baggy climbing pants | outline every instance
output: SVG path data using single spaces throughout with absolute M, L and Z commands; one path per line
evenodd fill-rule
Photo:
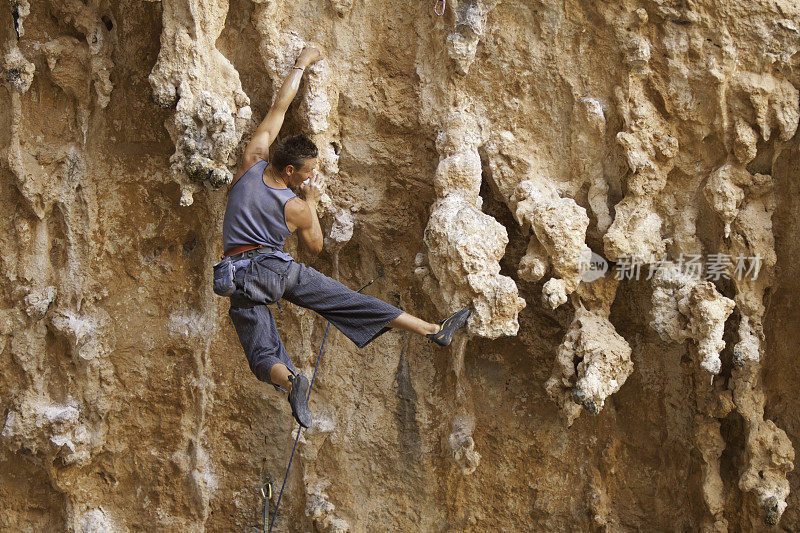
M 277 257 L 259 256 L 253 259 L 243 259 L 236 262 L 235 282 L 236 290 L 231 297 L 230 316 L 252 371 L 259 380 L 273 384 L 269 378 L 270 370 L 275 363 L 282 363 L 293 373 L 297 372 L 281 340 L 271 311 L 264 301 L 274 301 L 281 297 L 285 300 L 318 313 L 361 348 L 389 329 L 387 325 L 400 315 L 403 311 L 374 297 L 353 291 L 337 281 L 301 263 L 288 262 Z M 285 282 L 294 264 L 300 267 L 296 284 L 287 287 Z M 263 294 L 265 286 L 282 294 Z M 249 265 L 249 261 L 258 261 L 257 265 Z

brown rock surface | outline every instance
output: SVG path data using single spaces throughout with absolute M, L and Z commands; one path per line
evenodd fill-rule
M 366 291 L 431 321 L 464 304 L 475 308 L 468 332 L 446 349 L 394 331 L 359 351 L 337 331 L 329 336 L 311 403 L 316 424 L 302 435 L 276 526 L 276 531 L 744 531 L 800 529 L 800 480 L 792 469 L 800 434 L 797 345 L 800 326 L 798 89 L 800 85 L 800 6 L 792 0 L 565 2 L 452 0 L 439 18 L 429 2 L 124 0 L 1 0 L 0 189 L 6 207 L 0 221 L 0 531 L 254 531 L 260 529 L 263 479 L 270 477 L 279 489 L 294 435 L 287 401 L 251 375 L 222 300 L 210 292 L 210 266 L 219 255 L 227 185 L 248 139 L 299 51 L 307 43 L 323 48 L 327 59 L 310 68 L 281 134 L 308 132 L 321 148 L 320 167 L 329 184 L 322 211 L 327 244 L 313 266 L 355 288 L 382 274 Z M 326 325 L 316 314 L 288 304 L 277 317 L 282 338 L 299 369 L 311 373 Z M 581 266 L 589 250 L 614 261 L 605 276 L 627 278 L 589 283 Z M 707 268 L 695 273 L 675 273 L 674 264 L 698 255 Z M 729 264 L 728 277 L 709 265 Z M 293 239 L 288 248 L 304 261 Z

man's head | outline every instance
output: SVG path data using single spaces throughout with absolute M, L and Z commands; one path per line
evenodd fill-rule
M 290 186 L 296 186 L 312 176 L 317 163 L 318 148 L 306 135 L 295 135 L 282 140 L 276 146 L 273 152 L 271 160 L 275 172 Z

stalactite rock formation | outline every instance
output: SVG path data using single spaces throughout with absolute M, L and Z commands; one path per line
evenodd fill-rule
M 545 282 L 543 289 L 543 299 L 551 308 L 555 308 L 567 301 L 568 295 L 574 292 L 580 282 L 582 262 L 588 261 L 591 256 L 591 251 L 585 243 L 585 233 L 590 221 L 585 209 L 577 205 L 573 199 L 560 198 L 554 189 L 543 180 L 526 180 L 518 185 L 515 192 L 517 202 L 516 217 L 522 224 L 532 228 L 535 237 L 557 276 Z M 519 264 L 533 264 L 541 254 L 538 247 L 529 244 L 528 248 L 535 257 L 529 258 L 527 252 Z M 538 268 L 529 267 L 521 269 L 520 276 L 529 281 L 537 281 Z
M 653 277 L 653 318 L 650 325 L 664 338 L 680 342 L 690 338 L 697 342 L 702 368 L 713 374 L 719 373 L 721 369 L 720 351 L 726 346 L 723 340 L 724 324 L 736 305 L 734 301 L 721 295 L 710 282 L 700 280 L 692 273 L 682 272 L 674 264 L 668 263 L 663 265 Z
M 576 309 L 571 323 L 563 340 L 556 350 L 556 357 L 551 376 L 544 385 L 549 396 L 557 405 L 568 426 L 572 425 L 583 409 L 592 414 L 598 414 L 602 409 L 607 398 L 621 388 L 633 370 L 630 346 L 624 338 L 618 334 L 609 318 L 611 304 L 614 299 L 618 284 L 614 279 L 602 279 L 580 286 L 581 304 Z
M 233 177 L 228 167 L 237 163 L 233 153 L 251 116 L 248 97 L 242 90 L 238 72 L 229 61 L 214 45 L 223 29 L 229 2 L 209 3 L 192 0 L 162 1 L 163 13 L 161 43 L 158 60 L 149 77 L 155 103 L 162 108 L 176 108 L 172 118 L 165 125 L 175 144 L 175 152 L 171 159 L 173 173 L 182 185 L 181 205 L 191 205 L 197 184 L 208 184 L 217 187 L 230 183 Z

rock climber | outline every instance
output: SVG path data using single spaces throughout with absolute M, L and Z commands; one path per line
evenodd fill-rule
M 293 415 L 301 426 L 310 427 L 313 417 L 308 406 L 309 380 L 296 370 L 280 338 L 271 312 L 267 305 L 281 298 L 320 314 L 361 348 L 389 329 L 395 328 L 423 335 L 442 346 L 449 345 L 456 331 L 465 325 L 470 315 L 469 309 L 461 309 L 437 324 L 426 322 L 374 297 L 356 292 L 312 268 L 297 262 L 283 248 L 286 237 L 296 232 L 311 255 L 316 256 L 323 248 L 323 236 L 316 210 L 325 186 L 324 177 L 316 173 L 318 149 L 307 136 L 298 135 L 286 138 L 275 145 L 270 161 L 268 150 L 279 133 L 287 110 L 298 90 L 304 69 L 324 58 L 318 48 L 306 47 L 302 51 L 290 73 L 284 81 L 273 104 L 246 147 L 230 190 L 223 225 L 223 257 L 230 257 L 233 267 L 233 286 L 229 313 L 252 371 L 259 380 L 270 383 L 278 390 L 287 391 Z M 292 190 L 299 189 L 302 199 Z

